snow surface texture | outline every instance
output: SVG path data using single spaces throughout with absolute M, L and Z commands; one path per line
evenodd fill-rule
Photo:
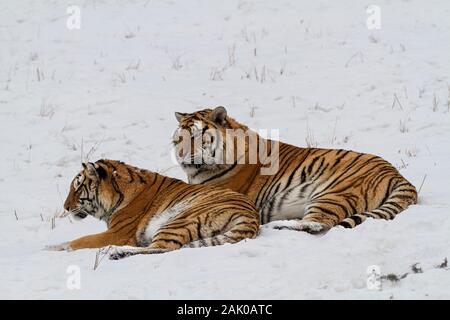
M 447 1 L 376 1 L 381 10 L 381 30 L 369 30 L 366 25 L 368 3 L 357 1 L 147 1 L 1 1 L 0 11 L 0 298 L 92 298 L 169 299 L 236 298 L 275 299 L 356 298 L 361 299 L 450 298 L 450 270 L 436 267 L 450 256 L 450 96 L 450 6 Z M 381 155 L 398 167 L 403 175 L 419 188 L 421 184 L 419 204 L 400 214 L 394 221 L 369 220 L 354 230 L 335 228 L 323 237 L 299 232 L 263 229 L 259 238 L 237 244 L 211 248 L 187 249 L 160 255 L 138 256 L 119 261 L 104 260 L 93 270 L 96 250 L 82 250 L 74 252 L 45 252 L 42 247 L 104 230 L 104 224 L 91 218 L 78 222 L 51 218 L 60 210 L 71 180 L 80 169 L 81 152 L 91 160 L 102 158 L 120 159 L 131 164 L 185 179 L 183 172 L 172 162 L 170 138 L 176 125 L 173 111 L 185 112 L 224 104 L 232 116 L 253 128 L 280 129 L 280 139 L 296 145 L 351 149 Z M 382 280 L 382 290 L 369 290 L 367 286 L 367 267 L 378 265 L 383 276 L 409 274 L 399 281 Z M 68 4 L 78 5 L 81 10 L 81 30 L 69 30 L 66 26 Z M 67 285 L 72 265 L 79 267 L 81 288 L 70 290 Z M 414 273 L 410 267 L 419 262 L 423 273 Z

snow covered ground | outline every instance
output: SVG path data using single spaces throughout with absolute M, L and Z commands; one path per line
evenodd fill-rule
M 118 1 L 89 0 L 77 1 L 18 1 L 0 1 L 0 298 L 77 299 L 81 298 L 182 299 L 230 298 L 243 299 L 395 299 L 450 298 L 450 270 L 438 267 L 450 253 L 450 4 L 446 1 L 373 1 L 381 10 L 381 30 L 369 30 L 366 25 L 368 1 L 255 1 L 233 0 L 158 1 L 154 0 Z M 103 260 L 93 271 L 96 250 L 86 250 L 68 253 L 41 251 L 45 245 L 58 243 L 105 229 L 103 224 L 90 218 L 79 222 L 51 218 L 61 209 L 71 180 L 80 169 L 81 154 L 90 159 L 111 158 L 184 179 L 184 174 L 171 159 L 170 137 L 176 125 L 173 111 L 185 112 L 224 104 L 232 116 L 254 128 L 280 129 L 280 139 L 299 146 L 312 145 L 329 148 L 343 148 L 378 154 L 396 165 L 404 176 L 421 189 L 419 204 L 402 213 L 393 221 L 368 221 L 353 230 L 335 228 L 322 237 L 296 232 L 263 229 L 259 238 L 242 243 L 211 248 L 181 250 L 161 255 L 138 256 L 120 261 Z M 410 274 L 398 281 L 382 280 L 382 290 L 369 290 L 367 286 L 367 267 L 377 265 L 384 276 Z M 68 5 L 79 5 L 82 29 L 69 30 L 66 26 Z M 68 266 L 79 266 L 81 288 L 70 290 L 71 270 Z M 410 267 L 419 262 L 423 273 L 414 273 Z

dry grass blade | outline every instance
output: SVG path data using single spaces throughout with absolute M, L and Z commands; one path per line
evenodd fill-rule
M 418 193 L 419 195 L 422 188 L 427 177 L 427 174 L 425 174 L 421 184 L 418 191 Z
M 392 106 L 392 109 L 394 109 L 395 104 L 398 104 L 401 110 L 403 110 L 402 104 L 401 104 L 399 99 L 396 93 L 394 93 L 394 98 Z
M 364 58 L 363 60 L 363 55 L 361 51 L 359 51 L 357 52 L 349 58 L 345 64 L 345 68 L 348 68 L 350 64 L 350 63 L 354 58 L 359 57 L 361 63 L 362 61 L 363 63 Z
M 100 248 L 96 253 L 93 269 L 94 270 L 96 270 L 100 264 L 101 262 L 104 258 L 109 252 L 111 248 L 111 246 L 108 246 L 105 251 L 105 248 Z
M 165 169 L 164 169 L 159 172 L 162 176 L 163 175 L 167 172 L 175 168 L 179 167 L 179 165 L 174 165 L 169 167 Z
M 94 144 L 87 153 L 85 157 L 85 162 L 88 162 L 90 158 L 96 151 L 100 145 L 100 144 L 104 142 L 104 139 L 101 140 L 94 143 Z
M 444 258 L 444 261 L 440 264 L 436 267 L 438 268 L 443 269 L 446 269 L 448 266 L 448 259 L 446 258 Z
M 80 159 L 81 161 L 79 162 L 84 163 L 83 158 L 83 157 L 84 141 L 82 137 L 81 141 L 80 154 Z
M 56 214 L 56 217 L 59 218 L 64 218 L 68 216 L 69 216 L 70 212 L 71 211 L 65 210 L 64 210 L 61 212 Z
M 433 95 L 433 106 L 432 108 L 433 112 L 437 112 L 438 110 L 439 103 L 435 93 Z
M 318 145 L 316 140 L 315 139 L 311 129 L 307 125 L 307 133 L 305 139 L 306 143 L 309 149 L 310 148 L 316 148 L 317 146 Z
M 330 144 L 333 145 L 336 140 L 336 131 L 338 119 L 336 116 L 334 127 L 332 136 Z

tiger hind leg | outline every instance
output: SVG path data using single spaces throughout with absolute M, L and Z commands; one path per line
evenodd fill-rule
M 363 222 L 368 218 L 391 220 L 395 218 L 397 214 L 406 209 L 409 205 L 417 203 L 417 193 L 415 187 L 407 181 L 401 178 L 394 186 L 387 199 L 377 208 L 373 210 L 352 215 L 339 223 L 339 225 L 348 228 L 353 228 Z
M 218 236 L 204 238 L 193 241 L 183 246 L 183 248 L 192 248 L 207 247 L 221 245 L 228 243 L 232 244 L 238 242 L 242 240 L 247 237 L 235 237 L 235 235 L 224 233 L 226 234 L 220 235 L 216 235 Z
M 221 245 L 228 243 L 232 244 L 244 240 L 248 238 L 255 238 L 259 231 L 259 224 L 257 216 L 251 217 L 246 216 L 242 216 L 233 220 L 232 225 L 223 233 L 212 236 L 200 238 L 189 243 L 183 246 L 185 248 L 193 248 L 214 246 Z

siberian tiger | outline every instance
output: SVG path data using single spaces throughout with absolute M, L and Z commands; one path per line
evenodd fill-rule
M 152 172 L 133 167 L 122 162 L 110 160 L 100 160 L 95 163 L 83 164 L 83 170 L 76 176 L 71 184 L 69 194 L 64 205 L 65 210 L 79 220 L 89 215 L 106 222 L 107 230 L 101 233 L 87 236 L 59 245 L 46 247 L 51 250 L 74 250 L 86 248 L 101 248 L 111 245 L 109 259 L 119 259 L 130 255 L 141 254 L 161 253 L 185 247 L 195 247 L 212 246 L 228 243 L 235 243 L 247 238 L 253 238 L 257 235 L 259 227 L 259 215 L 252 202 L 242 194 L 229 190 L 225 190 L 204 185 L 190 185 L 182 181 Z
M 246 195 L 253 201 L 260 213 L 261 224 L 265 224 L 275 220 L 292 220 L 290 221 L 278 221 L 270 224 L 273 228 L 303 231 L 311 233 L 322 233 L 337 225 L 352 228 L 361 223 L 368 217 L 378 219 L 392 219 L 410 205 L 417 202 L 416 188 L 410 183 L 389 163 L 378 156 L 339 149 L 302 148 L 279 142 L 277 151 L 272 146 L 275 141 L 265 140 L 247 127 L 228 116 L 225 107 L 218 107 L 213 110 L 206 109 L 192 113 L 175 113 L 179 126 L 173 139 L 178 162 L 187 175 L 190 183 L 197 184 L 204 184 L 228 188 Z M 266 146 L 269 156 L 274 156 L 278 151 L 279 169 L 271 175 L 263 175 L 260 170 L 265 166 L 259 158 L 252 164 L 248 163 L 250 138 L 244 139 L 244 155 L 239 159 L 237 136 L 230 140 L 223 137 L 230 131 L 242 130 L 246 135 L 255 134 Z M 228 150 L 233 150 L 231 157 L 227 149 L 227 143 L 235 144 Z M 189 148 L 199 136 L 201 141 L 194 147 Z M 221 152 L 223 157 L 218 163 L 216 155 Z M 179 131 L 188 132 L 184 139 Z

